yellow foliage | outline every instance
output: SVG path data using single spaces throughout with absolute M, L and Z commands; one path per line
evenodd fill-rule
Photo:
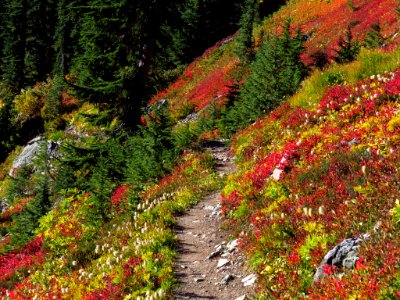
M 310 233 L 322 233 L 324 232 L 324 228 L 323 224 L 318 224 L 315 222 L 310 222 L 303 225 L 304 230 Z
M 14 100 L 15 107 L 20 117 L 25 120 L 31 117 L 40 115 L 40 111 L 44 103 L 43 102 L 42 95 L 37 91 L 33 89 L 29 89 L 25 90 L 22 90 L 20 94 L 15 97 Z
M 387 127 L 387 129 L 391 132 L 393 132 L 400 127 L 400 114 L 399 114 L 395 116 L 388 122 Z

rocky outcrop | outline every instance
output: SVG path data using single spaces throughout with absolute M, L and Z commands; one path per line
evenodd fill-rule
M 11 170 L 9 171 L 9 175 L 13 177 L 15 176 L 17 171 L 23 166 L 32 164 L 35 158 L 36 158 L 44 144 L 47 143 L 47 153 L 50 158 L 56 157 L 58 149 L 60 145 L 60 142 L 54 142 L 43 138 L 39 136 L 29 141 L 27 145 L 23 149 L 21 153 L 17 156 L 13 163 Z
M 313 278 L 314 282 L 320 281 L 327 276 L 326 267 L 333 267 L 339 270 L 348 269 L 352 269 L 356 263 L 359 258 L 358 254 L 359 244 L 365 239 L 361 237 L 362 238 L 352 238 L 343 240 L 340 244 L 337 245 L 326 254 L 319 266 Z
M 329 251 L 324 257 L 314 275 L 313 280 L 315 282 L 319 282 L 328 275 L 326 270 L 333 268 L 340 272 L 354 268 L 356 266 L 356 262 L 359 260 L 359 256 L 358 251 L 362 243 L 365 242 L 371 238 L 371 234 L 369 232 L 358 237 L 346 239 Z M 373 234 L 377 234 L 380 226 L 382 222 L 378 222 L 373 229 Z

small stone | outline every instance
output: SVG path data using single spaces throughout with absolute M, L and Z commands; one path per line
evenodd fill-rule
M 271 176 L 271 177 L 277 181 L 279 181 L 281 173 L 283 172 L 283 170 L 276 168 L 275 168 Z
M 237 239 L 230 241 L 227 245 L 226 247 L 229 252 L 233 252 L 236 248 L 237 250 L 238 243 Z
M 222 251 L 224 248 L 224 244 L 222 243 L 215 246 L 216 251 Z
M 184 269 L 188 268 L 184 265 L 179 266 L 183 269 Z
M 239 297 L 234 300 L 246 300 L 247 299 L 246 295 L 243 295 Z
M 219 250 L 217 250 L 213 252 L 207 257 L 207 259 L 211 259 L 216 257 L 220 255 L 221 253 L 221 251 Z
M 221 284 L 224 285 L 226 285 L 231 281 L 235 279 L 235 276 L 234 276 L 230 274 L 226 275 L 221 281 Z
M 210 218 L 219 217 L 221 213 L 221 208 L 222 210 L 221 204 L 218 204 L 213 210 L 209 217 Z
M 204 278 L 194 278 L 194 282 L 203 282 L 204 280 Z
M 231 262 L 227 259 L 221 259 L 218 261 L 217 268 L 220 268 L 229 264 Z
M 242 282 L 244 286 L 250 286 L 254 284 L 257 278 L 257 276 L 255 274 L 251 274 L 242 279 Z

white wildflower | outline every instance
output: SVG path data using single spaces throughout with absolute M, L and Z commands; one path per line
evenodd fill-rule
M 366 167 L 364 164 L 361 168 L 362 173 L 365 175 L 366 175 Z
M 320 206 L 318 210 L 318 214 L 323 215 L 324 215 L 325 211 L 325 210 L 324 206 Z
M 312 208 L 308 208 L 307 216 L 308 215 L 310 217 L 312 217 Z

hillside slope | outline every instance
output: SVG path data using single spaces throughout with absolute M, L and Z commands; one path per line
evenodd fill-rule
M 142 119 L 143 127 L 134 135 L 120 132 L 120 121 L 101 107 L 88 103 L 80 103 L 68 88 L 63 92 L 62 103 L 64 130 L 47 132 L 35 147 L 36 158 L 26 167 L 16 167 L 14 159 L 27 149 L 17 148 L 0 167 L 0 194 L 2 201 L 0 254 L 0 298 L 9 299 L 172 299 L 176 280 L 173 268 L 178 242 L 173 230 L 179 214 L 212 192 L 219 191 L 223 194 L 222 213 L 239 240 L 239 248 L 249 259 L 249 266 L 257 275 L 258 299 L 394 299 L 400 296 L 400 274 L 399 270 L 400 240 L 399 166 L 400 158 L 400 72 L 397 68 L 400 63 L 398 1 L 292 0 L 254 28 L 255 51 L 261 48 L 267 33 L 280 32 L 284 21 L 291 18 L 293 28 L 300 27 L 306 49 L 300 59 L 309 67 L 309 74 L 295 94 L 286 96 L 279 105 L 255 122 L 232 135 L 232 150 L 236 157 L 238 172 L 225 178 L 218 176 L 210 154 L 195 150 L 203 141 L 223 136 L 223 120 L 250 72 L 249 66 L 242 64 L 236 53 L 237 35 L 225 38 L 193 62 L 169 87 L 152 98 Z M 379 24 L 383 44 L 374 49 L 363 48 L 353 63 L 333 64 L 340 39 L 349 28 L 360 44 L 373 24 Z M 50 80 L 21 92 L 13 101 L 21 119 L 40 114 Z M 326 51 L 329 64 L 320 70 L 313 65 L 316 50 Z M 274 78 L 272 74 L 265 74 L 265 78 Z

